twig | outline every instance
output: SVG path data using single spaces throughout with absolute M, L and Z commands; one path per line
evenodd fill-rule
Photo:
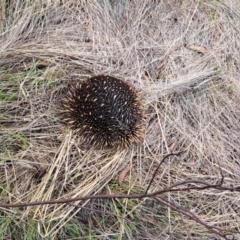
M 210 232 L 215 234 L 227 240 L 227 233 L 231 233 L 232 234 L 237 232 L 227 230 L 223 228 L 219 227 L 211 226 L 204 222 L 197 216 L 188 210 L 170 201 L 163 197 L 160 197 L 161 194 L 169 192 L 181 192 L 193 190 L 197 191 L 207 189 L 214 189 L 222 191 L 235 191 L 240 192 L 240 186 L 232 186 L 234 187 L 223 186 L 224 182 L 224 176 L 221 168 L 219 164 L 218 164 L 221 177 L 219 183 L 213 184 L 200 180 L 187 180 L 173 184 L 167 188 L 156 191 L 152 193 L 147 193 L 159 169 L 162 164 L 168 157 L 173 156 L 177 156 L 183 152 L 179 152 L 177 153 L 170 153 L 163 158 L 159 164 L 152 177 L 147 189 L 144 194 L 123 194 L 119 195 L 107 194 L 93 195 L 81 197 L 72 198 L 68 199 L 63 199 L 44 201 L 35 202 L 17 203 L 5 204 L 7 203 L 0 203 L 0 208 L 7 208 L 26 207 L 39 205 L 54 204 L 69 204 L 70 206 L 79 207 L 71 203 L 76 201 L 94 199 L 135 199 L 152 198 L 161 204 L 174 210 L 181 214 L 186 216 L 196 222 L 207 228 Z M 95 212 L 111 215 L 116 217 L 116 215 L 112 213 L 107 212 L 103 212 L 99 210 L 94 209 Z M 85 207 L 79 206 L 86 209 L 92 211 L 92 209 Z M 184 185 L 189 185 L 185 188 Z
M 145 192 L 145 194 L 147 194 L 150 187 L 151 186 L 154 179 L 155 178 L 158 171 L 160 167 L 166 159 L 170 157 L 171 156 L 178 156 L 185 151 L 181 151 L 177 153 L 169 153 L 165 156 L 164 156 L 162 160 L 159 164 L 154 173 L 152 176 L 152 177 L 148 186 Z
M 230 231 L 226 229 L 220 227 L 212 226 L 209 225 L 203 221 L 197 216 L 191 212 L 187 209 L 175 204 L 175 203 L 169 201 L 165 198 L 161 197 L 153 197 L 156 201 L 166 206 L 171 208 L 171 209 L 176 211 L 184 215 L 207 228 L 210 232 L 222 237 L 227 240 L 227 235 L 231 235 L 225 233 L 235 233 L 234 231 Z
M 82 200 L 95 199 L 111 199 L 116 198 L 120 199 L 124 198 L 131 199 L 136 199 L 151 198 L 164 193 L 169 192 L 188 191 L 193 190 L 214 189 L 224 191 L 235 191 L 240 192 L 240 186 L 233 187 L 223 186 L 222 187 L 221 183 L 217 184 L 210 184 L 206 182 L 198 180 L 187 180 L 173 185 L 168 188 L 162 189 L 149 194 L 119 194 L 121 195 L 110 194 L 90 195 L 88 196 L 80 197 L 65 199 L 52 200 L 35 202 L 15 203 L 8 204 L 2 203 L 0 203 L 0 207 L 4 208 L 8 208 L 13 207 L 13 208 L 20 207 L 26 207 L 39 205 L 56 204 L 61 204 L 78 201 Z M 186 184 L 201 184 L 205 186 L 196 186 L 177 188 L 173 188 L 177 186 L 185 185 Z

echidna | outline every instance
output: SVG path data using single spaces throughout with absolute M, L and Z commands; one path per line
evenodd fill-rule
M 143 102 L 139 97 L 137 93 L 132 86 L 125 82 L 116 78 L 104 75 L 96 76 L 82 82 L 77 83 L 71 86 L 67 91 L 61 102 L 60 112 L 62 121 L 83 138 L 85 142 L 93 145 L 99 148 L 108 147 L 118 149 L 122 149 L 128 147 L 133 143 L 137 143 L 142 140 L 144 133 L 144 113 Z

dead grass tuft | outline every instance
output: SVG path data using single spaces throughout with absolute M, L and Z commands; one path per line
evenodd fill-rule
M 163 1 L 46 1 L 24 1 L 12 0 L 0 2 L 1 33 L 0 46 L 0 191 L 2 202 L 10 203 L 74 197 L 106 191 L 120 192 L 141 191 L 146 188 L 157 165 L 170 146 L 176 141 L 176 151 L 186 150 L 186 154 L 180 158 L 174 158 L 163 165 L 150 191 L 187 179 L 199 179 L 215 183 L 219 178 L 218 163 L 222 167 L 226 184 L 237 185 L 240 180 L 239 158 L 240 154 L 240 97 L 239 93 L 240 65 L 239 33 L 240 25 L 240 5 L 238 1 Z M 166 239 L 170 235 L 175 239 L 215 239 L 205 228 L 169 209 L 164 208 L 152 200 L 148 200 L 141 202 L 116 200 L 80 203 L 98 210 L 111 212 L 116 215 L 104 216 L 96 212 L 88 218 L 88 224 L 84 224 L 77 219 L 82 210 L 69 205 L 43 206 L 20 209 L 0 210 L 0 239 L 15 239 L 22 235 L 27 239 L 38 239 L 50 237 L 86 239 L 134 239 Z M 145 100 L 147 117 L 145 138 L 142 144 L 121 152 L 97 151 L 74 138 L 71 132 L 62 128 L 57 116 L 58 101 L 65 87 L 72 81 L 80 81 L 91 75 L 106 74 L 125 79 L 139 90 Z M 167 198 L 190 209 L 208 223 L 239 231 L 239 197 L 237 193 L 219 192 L 215 190 L 198 191 L 169 193 Z M 119 173 L 130 164 L 134 164 L 129 177 L 125 179 L 121 188 L 113 183 Z M 120 219 L 122 214 L 127 216 L 127 221 Z

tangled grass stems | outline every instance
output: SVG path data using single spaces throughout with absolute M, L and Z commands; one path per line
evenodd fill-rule
M 153 192 L 190 179 L 215 183 L 219 178 L 219 164 L 224 176 L 225 187 L 237 186 L 239 182 L 239 141 L 240 73 L 238 67 L 240 63 L 239 44 L 240 14 L 238 1 L 159 1 L 74 1 L 21 1 L 13 0 L 0 2 L 1 34 L 0 47 L 0 195 L 3 202 L 12 203 L 79 197 L 103 193 L 106 189 L 126 194 L 133 189 L 142 193 L 146 190 L 162 156 L 167 152 L 173 143 L 177 142 L 175 151 L 186 150 L 180 162 L 175 158 L 163 164 L 148 192 Z M 56 113 L 56 109 L 65 87 L 70 83 L 75 83 L 97 74 L 106 74 L 125 80 L 144 96 L 146 112 L 146 133 L 142 144 L 117 153 L 102 150 L 98 151 L 70 136 L 71 133 L 62 128 Z M 94 206 L 100 210 L 112 208 L 116 212 L 131 212 L 129 207 L 133 205 L 135 221 L 125 226 L 123 221 L 116 221 L 113 216 L 102 219 L 98 225 L 79 225 L 77 217 L 81 212 L 70 206 L 48 205 L 24 209 L 2 210 L 0 226 L 2 230 L 0 238 L 23 238 L 28 235 L 33 238 L 77 238 L 83 236 L 132 239 L 139 236 L 152 239 L 169 237 L 169 231 L 175 238 L 215 239 L 203 226 L 195 224 L 184 215 L 180 216 L 169 208 L 165 212 L 157 202 L 146 199 L 140 203 L 99 201 L 94 202 Z M 239 231 L 238 221 L 239 197 L 235 192 L 210 189 L 196 191 L 170 192 L 166 193 L 168 200 L 180 203 L 183 207 L 190 209 L 204 221 L 222 227 Z M 112 183 L 116 176 L 130 164 L 134 166 L 120 187 Z M 141 212 L 146 213 L 146 218 L 142 218 Z

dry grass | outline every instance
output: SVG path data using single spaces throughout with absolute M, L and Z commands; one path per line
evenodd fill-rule
M 240 148 L 240 83 L 240 51 L 239 47 L 240 27 L 240 3 L 236 0 L 212 1 L 176 1 L 172 0 L 148 1 L 83 1 L 69 0 L 57 1 L 39 0 L 31 1 L 12 0 L 0 2 L 1 33 L 0 44 L 0 184 L 1 201 L 10 203 L 74 197 L 97 193 L 101 191 L 124 192 L 140 192 L 145 189 L 157 165 L 168 148 L 173 142 L 177 141 L 177 150 L 186 150 L 186 154 L 179 158 L 175 158 L 164 164 L 150 191 L 187 179 L 198 179 L 215 182 L 219 179 L 218 163 L 221 164 L 227 185 L 238 185 L 240 181 L 240 168 L 239 164 Z M 202 226 L 150 200 L 140 203 L 136 201 L 99 200 L 85 204 L 103 211 L 109 211 L 117 215 L 128 215 L 128 220 L 113 216 L 94 213 L 88 219 L 88 224 L 77 219 L 82 214 L 71 206 L 62 205 L 0 210 L 0 239 L 170 239 L 217 239 Z M 143 143 L 121 152 L 100 151 L 89 148 L 72 136 L 71 132 L 63 129 L 57 118 L 57 104 L 64 88 L 70 81 L 79 81 L 95 74 L 106 74 L 125 79 L 139 90 L 145 100 L 147 116 L 146 127 L 146 135 Z M 167 198 L 186 207 L 210 224 L 240 231 L 239 218 L 239 194 L 212 190 L 170 193 Z M 135 164 L 129 177 L 124 185 L 120 187 L 114 182 L 120 171 L 131 163 Z M 235 236 L 240 239 L 240 233 Z

